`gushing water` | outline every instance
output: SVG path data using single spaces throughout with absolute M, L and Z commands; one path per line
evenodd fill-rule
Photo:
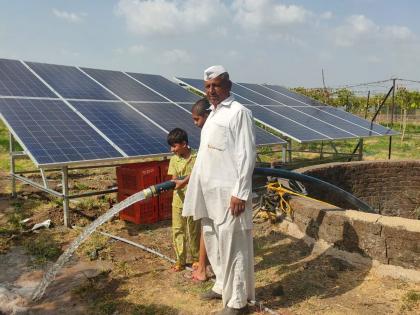
M 36 301 L 42 298 L 48 285 L 53 281 L 57 273 L 68 260 L 75 251 L 80 245 L 84 241 L 101 225 L 118 213 L 129 206 L 135 203 L 147 198 L 144 191 L 140 191 L 114 206 L 109 210 L 98 218 L 87 227 L 71 244 L 66 250 L 58 259 L 55 264 L 50 267 L 44 275 L 42 280 L 35 290 L 32 296 L 32 300 Z

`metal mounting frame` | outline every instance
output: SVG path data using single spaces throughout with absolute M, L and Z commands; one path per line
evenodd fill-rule
M 67 166 L 63 166 L 59 169 L 46 169 L 40 168 L 36 170 L 16 171 L 16 159 L 29 158 L 24 151 L 15 151 L 15 140 L 13 134 L 10 132 L 9 139 L 10 171 L 12 190 L 12 197 L 16 199 L 17 193 L 16 184 L 17 180 L 21 181 L 49 194 L 62 199 L 63 203 L 63 219 L 65 227 L 71 227 L 69 201 L 73 199 L 106 194 L 117 192 L 119 188 L 114 188 L 98 191 L 94 191 L 78 194 L 70 194 L 69 185 L 69 178 L 68 174 L 69 170 L 88 169 L 94 168 L 113 167 L 118 166 L 113 164 L 101 165 L 97 165 L 90 167 L 70 168 Z M 57 191 L 48 187 L 48 178 L 47 173 L 52 171 L 61 171 L 61 175 L 62 191 Z M 36 182 L 23 175 L 25 174 L 36 173 L 39 172 L 42 178 L 42 184 Z

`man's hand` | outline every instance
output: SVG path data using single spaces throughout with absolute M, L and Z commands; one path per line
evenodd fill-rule
M 230 202 L 230 209 L 233 216 L 239 216 L 245 209 L 245 205 L 246 201 L 233 196 L 232 195 Z

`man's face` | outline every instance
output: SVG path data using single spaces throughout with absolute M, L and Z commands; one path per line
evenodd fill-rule
M 212 105 L 216 106 L 230 95 L 230 85 L 228 80 L 224 80 L 220 76 L 213 79 L 208 80 L 204 82 L 205 87 L 206 95 L 209 101 Z

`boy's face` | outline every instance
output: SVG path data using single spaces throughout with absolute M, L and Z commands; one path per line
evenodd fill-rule
M 192 118 L 194 122 L 194 123 L 197 127 L 202 128 L 205 122 L 207 117 L 196 115 L 198 114 L 192 113 Z
M 188 146 L 186 142 L 181 142 L 183 143 L 176 143 L 170 147 L 171 151 L 171 152 L 177 155 L 183 157 L 188 154 L 189 150 Z

